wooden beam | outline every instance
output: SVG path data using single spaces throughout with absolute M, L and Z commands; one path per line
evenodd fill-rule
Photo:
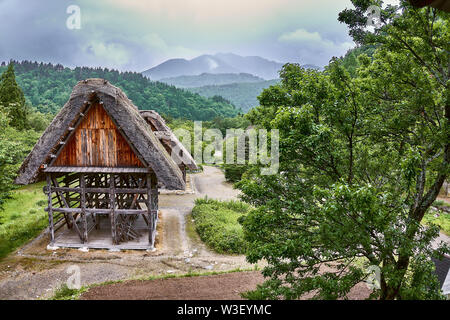
M 116 216 L 117 215 L 132 215 L 147 214 L 148 210 L 138 209 L 133 210 L 131 209 L 115 209 Z M 65 213 L 81 213 L 83 209 L 79 208 L 52 208 L 53 213 L 54 212 Z M 111 209 L 92 208 L 86 208 L 85 211 L 87 213 L 106 214 L 110 215 L 111 211 Z M 45 211 L 48 211 L 48 208 L 46 208 Z
M 83 243 L 87 243 L 88 241 L 88 227 L 87 222 L 86 201 L 86 192 L 85 190 L 86 186 L 85 175 L 81 173 L 80 180 L 81 194 L 80 192 L 81 199 L 80 204 L 81 208 L 81 212 L 83 227 Z
M 147 189 L 140 188 L 136 189 L 130 188 L 117 188 L 119 189 L 115 189 L 115 193 L 118 194 L 145 194 L 147 193 Z M 110 188 L 96 188 L 86 187 L 85 190 L 86 193 L 104 193 L 106 194 L 110 192 Z M 80 193 L 81 189 L 79 188 L 57 187 L 53 188 L 54 191 L 65 192 L 71 192 Z
M 48 201 L 48 211 L 49 227 L 50 239 L 50 243 L 53 247 L 54 244 L 55 238 L 54 226 L 53 215 L 52 194 L 52 186 L 51 175 L 47 173 L 46 178 L 47 183 Z
M 115 193 L 115 176 L 114 174 L 110 174 L 110 188 L 109 192 L 110 200 L 110 218 L 111 222 L 112 240 L 113 245 L 118 244 L 117 242 L 117 238 L 116 231 L 117 233 L 116 222 L 116 213 L 115 208 L 116 204 Z
M 155 229 L 152 208 L 152 198 L 151 187 L 152 181 L 151 176 L 149 173 L 146 177 L 147 183 L 147 204 L 146 202 L 147 208 L 148 222 L 149 242 L 150 246 L 154 247 L 154 239 L 153 234 Z
M 148 182 L 147 187 L 149 191 L 148 198 L 149 196 L 150 214 L 151 212 L 150 219 L 150 224 L 152 227 L 151 241 L 150 245 L 154 246 L 155 239 L 156 235 L 156 229 L 158 217 L 158 183 L 157 178 L 155 173 L 151 173 L 150 175 L 149 173 L 147 180 Z

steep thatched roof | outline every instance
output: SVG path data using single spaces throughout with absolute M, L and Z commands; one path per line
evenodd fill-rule
M 176 163 L 182 163 L 186 165 L 189 169 L 194 170 L 198 170 L 198 168 L 195 161 L 190 154 L 167 125 L 164 120 L 156 111 L 152 110 L 141 110 L 140 113 L 142 117 L 146 120 L 152 129 L 155 136 L 159 139 L 162 144 L 168 144 L 171 151 L 175 146 L 178 146 L 178 149 L 182 151 L 184 157 L 181 157 L 174 152 L 171 155 L 174 159 Z
M 59 143 L 71 128 L 77 124 L 82 112 L 88 104 L 102 101 L 106 111 L 119 128 L 124 137 L 142 160 L 146 166 L 154 171 L 159 181 L 163 183 L 168 189 L 186 189 L 182 174 L 178 167 L 153 133 L 147 123 L 141 116 L 138 110 L 121 90 L 102 79 L 89 79 L 80 82 L 75 86 L 69 100 L 54 119 L 38 141 L 19 169 L 19 174 L 15 182 L 19 184 L 27 184 L 37 182 L 43 178 L 44 167 L 51 162 L 51 156 L 61 147 Z

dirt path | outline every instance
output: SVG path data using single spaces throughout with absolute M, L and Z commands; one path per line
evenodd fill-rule
M 131 281 L 92 288 L 81 296 L 81 300 L 238 300 L 242 299 L 241 293 L 255 289 L 257 285 L 262 283 L 265 280 L 260 272 L 254 271 L 252 272 L 239 272 L 217 275 L 152 280 L 144 281 Z M 351 300 L 360 300 L 368 298 L 371 291 L 365 284 L 360 283 L 351 289 L 347 297 Z M 303 295 L 301 299 L 308 299 L 312 298 L 313 294 Z
M 256 288 L 257 284 L 263 283 L 263 278 L 260 272 L 236 272 L 227 274 L 178 278 L 163 279 L 144 281 L 129 281 L 122 283 L 92 288 L 86 293 L 81 296 L 81 300 L 237 300 L 242 299 L 239 293 Z
M 32 299 L 43 298 L 51 296 L 54 290 L 66 282 L 70 275 L 67 271 L 69 267 L 75 265 L 80 268 L 81 282 L 84 285 L 112 280 L 135 279 L 156 275 L 175 274 L 184 274 L 190 272 L 225 271 L 241 268 L 251 268 L 243 256 L 220 255 L 209 250 L 199 239 L 193 228 L 190 215 L 195 199 L 205 197 L 220 199 L 234 199 L 238 193 L 230 184 L 226 183 L 222 172 L 218 168 L 205 166 L 203 173 L 192 175 L 196 192 L 192 194 L 181 194 L 169 193 L 160 195 L 160 206 L 161 218 L 158 228 L 156 252 L 134 251 L 113 252 L 106 250 L 91 250 L 85 253 L 74 249 L 59 249 L 55 251 L 45 250 L 48 243 L 46 235 L 37 239 L 3 260 L 0 264 L 0 299 Z

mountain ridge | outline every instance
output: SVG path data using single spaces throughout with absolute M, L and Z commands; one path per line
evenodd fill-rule
M 141 73 L 155 82 L 165 78 L 171 78 L 181 76 L 192 76 L 199 75 L 203 73 L 219 74 L 226 73 L 246 73 L 254 75 L 267 80 L 275 79 L 279 77 L 278 73 L 284 64 L 279 62 L 273 61 L 257 56 L 242 56 L 231 53 L 220 53 L 213 55 L 206 54 L 194 58 L 190 60 L 177 58 L 168 60 Z

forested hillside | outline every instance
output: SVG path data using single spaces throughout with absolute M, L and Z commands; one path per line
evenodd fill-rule
M 186 89 L 194 93 L 197 93 L 205 97 L 210 97 L 218 95 L 221 96 L 230 101 L 238 108 L 245 112 L 249 111 L 252 108 L 259 105 L 258 99 L 257 98 L 263 90 L 280 82 L 278 79 L 251 83 L 237 83 L 222 85 L 212 85 Z
M 218 116 L 231 117 L 238 114 L 238 110 L 227 101 L 218 97 L 210 99 L 163 83 L 150 81 L 139 73 L 127 72 L 98 68 L 78 67 L 74 69 L 66 68 L 61 65 L 56 65 L 25 61 L 23 62 L 14 62 L 17 81 L 24 92 L 27 102 L 41 112 L 57 112 L 67 101 L 73 88 L 78 81 L 89 78 L 104 78 L 124 90 L 133 103 L 141 109 L 152 109 L 162 114 L 177 118 L 181 118 L 197 120 L 210 120 Z M 6 66 L 4 62 L 0 68 L 0 74 L 6 70 Z
M 158 81 L 171 85 L 173 85 L 179 88 L 185 88 L 200 87 L 210 85 L 223 85 L 235 83 L 250 83 L 261 82 L 265 80 L 261 78 L 247 73 L 229 73 L 217 74 L 207 73 L 203 73 L 199 75 L 189 76 L 181 76 L 170 78 L 164 78 Z

